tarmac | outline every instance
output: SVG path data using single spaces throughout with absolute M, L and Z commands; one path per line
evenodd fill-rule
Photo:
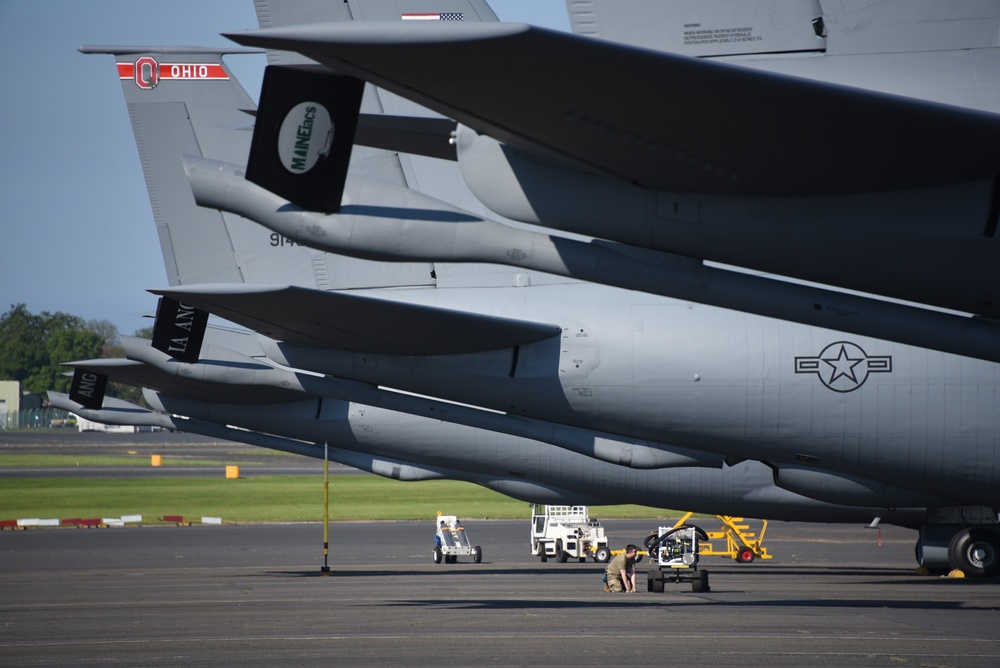
M 667 584 L 664 593 L 647 592 L 644 561 L 639 564 L 638 594 L 607 594 L 602 591 L 602 563 L 543 563 L 529 554 L 529 522 L 461 517 L 472 543 L 482 546 L 483 563 L 433 564 L 434 521 L 331 523 L 329 556 L 324 557 L 322 523 L 103 528 L 44 528 L 0 532 L 0 665 L 183 665 L 592 666 L 597 665 L 884 666 L 1000 666 L 1000 581 L 917 575 L 913 555 L 915 532 L 899 528 L 771 522 L 763 544 L 775 558 L 742 565 L 721 557 L 702 557 L 701 566 L 709 571 L 711 591 L 694 593 L 689 584 Z M 601 519 L 614 549 L 638 542 L 656 527 L 646 521 Z M 462 515 L 443 501 L 442 512 Z M 716 528 L 713 521 L 698 521 L 708 531 Z

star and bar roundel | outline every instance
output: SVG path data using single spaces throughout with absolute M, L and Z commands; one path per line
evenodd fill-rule
M 892 356 L 870 356 L 858 345 L 844 341 L 838 341 L 827 346 L 817 357 L 795 357 L 795 373 L 807 373 L 816 374 L 824 386 L 836 392 L 845 393 L 856 390 L 862 386 L 872 373 L 892 373 Z

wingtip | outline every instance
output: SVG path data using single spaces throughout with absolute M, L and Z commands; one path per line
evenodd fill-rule
M 295 45 L 318 44 L 363 45 L 438 44 L 497 38 L 519 34 L 535 28 L 527 24 L 515 23 L 464 22 L 359 21 L 273 27 L 221 34 L 240 45 L 262 48 L 291 47 Z

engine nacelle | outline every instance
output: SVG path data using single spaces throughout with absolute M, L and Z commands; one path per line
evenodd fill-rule
M 805 468 L 781 466 L 774 468 L 774 484 L 781 488 L 813 499 L 841 505 L 892 508 L 924 507 L 946 505 L 942 499 L 914 491 L 890 486 L 879 482 L 831 472 Z
M 581 169 L 571 164 L 559 163 L 557 158 L 547 161 L 520 153 L 515 149 L 460 124 L 456 137 L 458 160 L 464 179 L 475 196 L 490 209 L 507 218 L 595 236 L 607 236 L 607 221 L 627 221 L 632 243 L 649 243 L 648 235 L 658 232 L 668 220 L 691 224 L 699 221 L 698 202 L 673 193 L 652 191 Z

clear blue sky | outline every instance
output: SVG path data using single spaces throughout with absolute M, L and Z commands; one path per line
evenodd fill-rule
M 76 49 L 83 44 L 234 46 L 219 33 L 257 28 L 252 0 L 0 0 L 0 166 L 0 314 L 22 301 L 32 313 L 62 311 L 88 319 L 107 319 L 126 335 L 152 323 L 143 317 L 155 310 L 155 298 L 145 290 L 167 285 L 141 169 L 112 56 L 80 54 Z M 569 30 L 564 0 L 488 0 L 500 19 Z M 252 97 L 257 97 L 264 64 L 263 56 L 244 56 L 227 60 Z

